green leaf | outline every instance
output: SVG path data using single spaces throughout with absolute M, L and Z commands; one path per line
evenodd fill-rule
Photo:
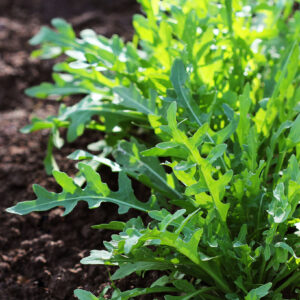
M 214 134 L 212 135 L 212 139 L 214 140 L 216 144 L 220 144 L 223 143 L 229 139 L 233 134 L 236 130 L 238 126 L 239 122 L 239 116 L 235 114 L 234 113 L 234 117 L 226 127 L 218 131 Z
M 217 180 L 214 180 L 210 173 L 210 169 L 206 167 L 202 167 L 201 169 L 207 186 L 213 198 L 215 207 L 217 210 L 223 222 L 226 222 L 227 215 L 230 204 L 228 203 L 225 204 L 221 202 L 222 198 L 224 197 L 225 189 L 227 185 L 231 180 L 233 173 L 232 171 L 228 171 L 227 173 Z
M 26 95 L 33 97 L 44 99 L 48 97 L 49 95 L 54 96 L 63 96 L 75 94 L 89 94 L 90 91 L 86 88 L 81 86 L 76 86 L 72 84 L 67 84 L 64 86 L 59 86 L 49 83 L 41 83 L 43 84 L 29 88 L 25 90 Z
M 80 261 L 83 264 L 87 264 L 102 265 L 111 260 L 112 256 L 112 253 L 105 250 L 92 250 L 89 256 L 84 258 Z
M 275 223 L 283 223 L 288 217 L 291 211 L 291 207 L 289 203 L 288 199 L 284 192 L 284 185 L 281 181 L 276 187 L 273 193 L 274 198 L 270 204 L 269 208 L 268 213 L 272 216 Z
M 291 247 L 287 244 L 284 242 L 278 242 L 274 245 L 276 249 L 277 248 L 281 248 L 285 250 L 291 254 L 295 259 L 299 259 L 299 257 L 297 257 L 292 247 Z
M 211 291 L 213 289 L 207 288 L 201 288 L 203 289 L 193 292 L 185 294 L 187 295 L 181 296 L 173 296 L 169 295 L 165 296 L 165 300 L 184 300 L 195 299 L 195 297 L 199 295 L 204 294 Z
M 173 215 L 169 213 L 166 209 L 162 209 L 158 211 L 151 211 L 149 212 L 149 216 L 153 219 L 158 221 L 162 221 L 159 225 L 160 229 L 162 230 L 167 228 L 167 226 L 172 226 L 176 229 L 180 228 L 182 224 L 183 224 L 185 219 L 182 214 L 186 211 L 183 209 L 178 211 L 174 214 Z M 189 224 L 185 224 L 183 231 L 187 236 L 193 236 L 193 232 L 197 229 L 195 227 Z
M 135 272 L 153 270 L 169 270 L 173 268 L 173 265 L 167 262 L 155 261 L 138 261 L 140 262 L 133 263 L 121 264 L 119 269 L 112 275 L 111 279 L 113 280 L 117 280 L 125 277 Z
M 195 43 L 196 42 L 195 37 L 197 34 L 197 15 L 195 10 L 191 10 L 186 17 L 182 38 L 183 40 L 187 45 L 190 57 L 192 58 L 192 54 L 193 47 Z
M 172 142 L 164 142 L 158 144 L 154 147 L 143 151 L 140 153 L 144 156 L 150 156 L 167 157 L 171 156 L 172 157 L 176 157 L 181 159 L 185 159 L 188 154 L 188 151 L 181 146 L 180 144 Z
M 20 130 L 21 132 L 26 134 L 27 133 L 33 132 L 39 130 L 45 129 L 49 129 L 53 128 L 54 125 L 52 120 L 54 119 L 51 117 L 44 120 L 43 120 L 39 118 L 35 117 L 31 119 L 31 124 L 25 126 Z
M 223 155 L 227 148 L 227 145 L 225 144 L 220 144 L 216 146 L 215 146 L 209 154 L 207 158 L 208 162 L 212 164 L 219 158 Z
M 285 109 L 285 103 L 284 98 L 285 98 L 293 80 L 296 75 L 298 67 L 297 63 L 299 58 L 299 48 L 297 44 L 297 41 L 293 41 L 291 45 L 287 46 L 287 50 L 286 54 L 282 59 L 282 66 L 278 66 L 278 71 L 279 77 L 274 87 L 272 95 L 270 100 L 268 101 L 266 113 L 264 118 L 263 129 L 265 135 L 268 136 L 270 132 L 269 127 L 274 121 L 278 115 L 282 122 L 285 121 L 284 113 Z M 294 107 L 289 108 L 293 109 Z
M 117 149 L 112 153 L 117 162 L 121 165 L 123 170 L 131 176 L 137 179 L 147 185 L 159 191 L 167 196 L 174 198 L 182 198 L 181 193 L 176 190 L 175 187 L 170 186 L 167 180 L 166 173 L 156 157 L 145 157 L 141 156 L 141 152 L 145 150 L 145 147 L 137 142 L 137 141 L 131 138 L 131 142 L 121 141 L 118 145 Z
M 122 100 L 120 104 L 126 107 L 130 108 L 147 115 L 150 114 L 156 114 L 156 106 L 154 100 L 144 98 L 140 92 L 136 87 L 132 85 L 130 88 L 122 87 L 115 87 L 113 90 Z
M 200 126 L 202 126 L 202 121 L 200 120 L 201 112 L 199 108 L 191 96 L 189 90 L 184 87 L 188 77 L 185 67 L 182 61 L 178 59 L 176 59 L 173 64 L 171 72 L 171 76 L 170 78 L 177 95 L 177 99 L 176 100 L 180 106 L 186 108 L 189 114 L 191 120 L 195 122 Z
M 126 223 L 117 221 L 112 221 L 108 224 L 104 224 L 94 225 L 91 227 L 94 229 L 107 229 L 111 230 L 122 231 L 125 227 Z
M 300 131 L 300 114 L 299 114 L 296 119 L 292 124 L 288 137 L 294 144 L 298 144 L 300 141 L 299 133 Z
M 272 286 L 272 283 L 270 282 L 268 283 L 263 285 L 257 288 L 253 289 L 249 292 L 245 298 L 245 300 L 257 300 L 262 298 L 269 294 L 269 291 Z
M 233 21 L 232 23 L 232 11 L 233 13 L 232 6 L 232 0 L 225 0 L 226 14 L 227 20 L 227 24 L 229 28 L 229 31 L 232 35 L 233 30 L 232 25 Z
M 100 299 L 91 293 L 87 291 L 79 289 L 77 289 L 74 291 L 74 295 L 80 300 L 98 300 Z
M 239 140 L 241 148 L 246 142 L 247 136 L 251 125 L 250 118 L 248 115 L 250 108 L 251 104 L 250 93 L 250 86 L 251 85 L 247 84 L 244 89 L 243 94 L 239 97 L 240 111 L 240 115 L 239 122 L 238 126 L 236 130 Z
M 63 190 L 62 192 L 57 194 L 46 190 L 38 185 L 34 185 L 34 191 L 37 196 L 36 200 L 21 202 L 6 210 L 9 212 L 23 215 L 35 211 L 43 211 L 48 210 L 57 206 L 63 206 L 65 209 L 64 215 L 65 215 L 71 212 L 80 200 L 86 201 L 90 208 L 95 208 L 100 206 L 102 202 L 108 202 L 116 204 L 120 207 L 118 211 L 121 214 L 126 213 L 131 208 L 146 212 L 152 208 L 150 202 L 144 203 L 137 200 L 130 185 L 130 181 L 123 172 L 119 174 L 119 191 L 115 192 L 111 192 L 108 188 L 106 184 L 102 183 L 99 174 L 93 170 L 90 166 L 80 163 L 79 168 L 82 173 L 85 177 L 88 185 L 83 189 L 76 185 L 72 179 L 62 172 L 54 171 L 53 175 L 58 183 L 62 186 Z
M 100 155 L 99 156 L 95 155 L 83 150 L 76 150 L 68 156 L 69 159 L 76 160 L 86 160 L 86 159 L 95 161 L 107 166 L 110 167 L 113 172 L 120 172 L 121 170 L 120 166 L 116 163 Z
M 189 242 L 184 242 L 182 239 L 178 238 L 179 234 L 166 231 L 160 231 L 156 229 L 148 230 L 148 233 L 143 236 L 143 239 L 152 240 L 159 240 L 161 245 L 164 245 L 175 248 L 179 252 L 187 257 L 197 265 L 202 266 L 203 264 L 198 253 L 198 244 L 203 233 L 203 230 L 200 229 L 195 232 Z
M 202 261 L 201 257 L 198 251 L 198 245 L 204 230 L 200 229 L 196 230 L 191 237 L 188 242 L 185 241 L 178 237 L 180 233 L 175 233 L 168 231 L 161 231 L 155 228 L 153 230 L 147 229 L 147 232 L 141 237 L 145 241 L 154 240 L 156 245 L 158 240 L 160 245 L 168 246 L 175 249 L 180 253 L 185 256 L 199 267 L 215 280 L 216 284 L 224 291 L 229 291 L 227 283 L 221 278 L 219 276 L 216 270 L 213 270 L 213 268 L 208 261 Z
M 60 33 L 66 37 L 71 39 L 75 39 L 76 36 L 74 30 L 73 32 L 72 26 L 63 19 L 61 18 L 54 18 L 51 22 L 52 24 L 58 31 Z
M 128 300 L 132 298 L 144 295 L 151 294 L 160 293 L 177 292 L 177 290 L 176 288 L 168 287 L 160 287 L 156 286 L 158 287 L 144 288 L 138 288 L 130 290 L 123 292 L 119 292 L 119 293 L 115 295 L 115 294 L 112 295 L 111 300 Z M 105 299 L 104 297 L 103 300 Z
M 61 107 L 60 111 L 59 120 L 64 121 L 70 121 L 67 134 L 67 138 L 70 142 L 74 141 L 77 137 L 82 135 L 87 125 L 90 121 L 93 116 L 103 116 L 105 119 L 104 123 L 107 131 L 111 131 L 116 125 L 124 121 L 131 121 L 142 122 L 146 120 L 134 112 L 126 112 L 111 104 L 104 104 L 99 100 L 91 96 L 87 96 L 82 100 L 78 103 L 73 106 L 69 107 Z

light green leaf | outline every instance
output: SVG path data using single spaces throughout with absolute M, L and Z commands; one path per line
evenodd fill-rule
M 214 140 L 216 144 L 220 144 L 223 143 L 229 139 L 236 130 L 239 123 L 239 116 L 235 114 L 234 113 L 234 117 L 226 127 L 220 130 L 214 134 L 212 135 L 212 139 Z
M 38 130 L 49 129 L 53 128 L 54 125 L 52 119 L 53 121 L 53 117 L 48 118 L 44 120 L 36 117 L 33 117 L 31 121 L 31 124 L 25 126 L 20 130 L 21 132 L 26 134 L 27 133 L 33 132 Z
M 245 298 L 245 300 L 257 300 L 262 298 L 269 294 L 269 291 L 272 286 L 272 282 L 265 284 L 257 288 L 253 289 L 249 292 Z
M 95 229 L 105 229 L 121 231 L 125 228 L 126 223 L 118 221 L 111 221 L 110 223 L 106 224 L 93 225 L 92 228 Z
M 294 144 L 298 144 L 300 141 L 300 136 L 299 131 L 300 133 L 300 114 L 299 114 L 296 119 L 292 124 L 288 137 Z
M 227 172 L 227 173 L 217 180 L 214 180 L 210 173 L 210 169 L 206 167 L 207 168 L 203 167 L 201 169 L 207 186 L 213 198 L 215 207 L 217 210 L 223 222 L 226 222 L 227 215 L 230 204 L 228 203 L 225 204 L 221 202 L 223 198 L 227 184 L 231 181 L 233 174 L 232 170 Z
M 247 84 L 244 89 L 243 94 L 239 97 L 240 111 L 240 117 L 238 126 L 236 130 L 239 140 L 241 148 L 244 144 L 246 144 L 246 141 L 251 123 L 250 121 L 250 117 L 248 115 L 250 108 L 251 104 L 250 93 L 250 86 L 251 85 Z
M 210 164 L 213 164 L 217 159 L 223 155 L 227 148 L 227 145 L 225 144 L 219 144 L 214 147 L 207 157 L 207 161 L 208 160 Z
M 87 291 L 79 289 L 77 289 L 74 291 L 74 295 L 80 300 L 98 300 L 100 299 L 91 293 Z
M 72 28 L 72 26 L 63 19 L 61 18 L 54 18 L 53 20 L 52 18 L 51 24 L 57 29 L 59 33 L 66 37 L 66 38 L 75 39 L 76 36 L 74 31 Z

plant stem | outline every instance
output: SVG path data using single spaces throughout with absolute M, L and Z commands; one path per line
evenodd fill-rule
M 297 266 L 293 268 L 289 268 L 291 269 L 287 270 L 287 265 L 285 265 L 281 272 L 278 274 L 272 282 L 273 282 L 273 286 L 274 285 L 278 284 L 276 283 L 282 280 L 287 277 L 297 269 Z
M 276 174 L 281 170 L 284 159 L 286 155 L 286 149 L 283 150 L 285 151 L 280 152 L 277 165 L 276 164 L 275 173 Z
M 263 193 L 260 198 L 259 211 L 258 209 L 257 217 L 256 228 L 259 228 L 260 224 L 261 213 L 262 209 L 263 200 L 265 195 L 265 193 Z
M 291 284 L 292 282 L 297 280 L 298 278 L 300 281 L 300 272 L 297 272 L 287 280 L 280 286 L 274 291 L 275 294 L 280 292 Z
M 258 283 L 262 283 L 262 282 L 264 275 L 265 268 L 266 264 L 266 262 L 265 258 L 263 258 L 263 262 L 261 266 L 260 271 L 258 282 Z
M 212 268 L 208 265 L 207 265 L 201 261 L 199 262 L 198 260 L 197 265 L 200 267 L 215 281 L 224 292 L 229 293 L 231 292 L 231 290 L 228 285 L 226 281 L 218 274 L 216 274 Z

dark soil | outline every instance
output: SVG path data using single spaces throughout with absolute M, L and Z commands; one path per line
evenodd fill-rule
M 72 23 L 77 32 L 87 27 L 92 28 L 98 33 L 108 36 L 117 33 L 128 39 L 132 35 L 131 17 L 139 9 L 134 0 L 88 0 L 84 1 L 72 0 L 53 0 L 49 1 L 37 0 L 0 0 L 0 201 L 0 300 L 73 299 L 73 289 L 84 288 L 97 294 L 109 283 L 108 268 L 99 266 L 84 266 L 79 263 L 80 259 L 88 254 L 90 249 L 101 249 L 103 240 L 109 240 L 110 233 L 91 230 L 90 225 L 108 222 L 117 218 L 116 209 L 110 205 L 104 205 L 98 210 L 88 210 L 85 204 L 78 205 L 71 214 L 62 218 L 62 210 L 58 208 L 46 213 L 36 213 L 26 216 L 9 215 L 4 209 L 26 199 L 34 199 L 31 183 L 37 183 L 53 191 L 60 191 L 52 178 L 47 176 L 42 163 L 47 145 L 47 132 L 39 132 L 28 135 L 19 134 L 20 128 L 27 124 L 33 114 L 43 117 L 55 113 L 57 106 L 55 102 L 30 99 L 24 95 L 24 89 L 41 82 L 50 80 L 53 62 L 30 59 L 30 53 L 33 49 L 26 42 L 38 31 L 41 25 L 47 25 L 52 17 L 63 17 Z M 61 169 L 72 175 L 75 171 L 74 164 L 64 157 L 76 149 L 85 147 L 88 143 L 100 140 L 102 135 L 88 132 L 84 138 L 66 146 L 56 154 Z M 147 285 L 147 281 L 152 281 L 157 274 L 152 273 L 142 281 L 133 276 L 118 283 L 121 289 Z M 103 169 L 102 176 L 110 185 L 115 185 L 112 176 Z

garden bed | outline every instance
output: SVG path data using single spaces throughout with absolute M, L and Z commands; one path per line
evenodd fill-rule
M 97 292 L 108 282 L 107 267 L 81 266 L 79 260 L 88 254 L 90 249 L 101 247 L 103 239 L 109 238 L 109 232 L 99 232 L 89 227 L 94 224 L 109 221 L 116 212 L 110 205 L 103 205 L 101 210 L 89 211 L 85 204 L 80 205 L 67 217 L 61 218 L 62 210 L 58 208 L 49 213 L 33 214 L 24 217 L 12 216 L 3 210 L 19 201 L 33 198 L 32 183 L 38 183 L 54 191 L 58 189 L 52 178 L 46 175 L 43 164 L 47 143 L 47 132 L 41 132 L 25 135 L 18 131 L 27 124 L 32 114 L 44 117 L 55 112 L 58 107 L 57 102 L 32 99 L 24 95 L 24 89 L 50 79 L 52 62 L 29 59 L 32 48 L 27 42 L 40 28 L 44 24 L 48 24 L 53 17 L 64 17 L 72 23 L 77 31 L 87 27 L 93 28 L 97 33 L 110 36 L 116 32 L 128 39 L 132 33 L 131 21 L 132 15 L 139 8 L 134 1 L 30 1 L 17 0 L 19 1 L 1 1 L 0 6 L 0 128 L 0 255 L 0 299 L 12 300 L 17 299 L 71 299 L 75 288 L 80 287 Z M 83 148 L 87 143 L 100 139 L 102 134 L 90 134 L 72 144 L 64 147 L 61 153 L 57 153 L 58 162 L 63 170 L 69 172 L 74 171 L 73 162 L 66 163 L 62 158 L 79 147 Z M 135 279 L 120 282 L 127 288 L 137 285 Z M 111 181 L 109 173 L 105 181 Z

